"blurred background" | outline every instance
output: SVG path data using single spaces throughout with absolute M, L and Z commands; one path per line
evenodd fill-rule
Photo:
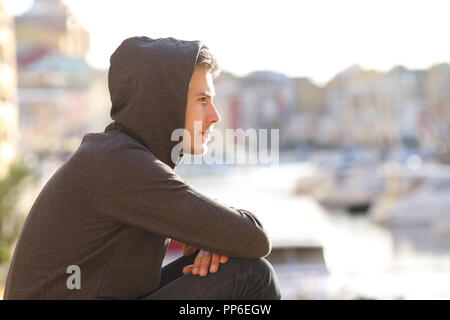
M 179 165 L 176 169 L 180 176 L 206 194 L 231 206 L 250 210 L 258 215 L 272 237 L 273 249 L 269 257 L 278 275 L 283 299 L 450 299 L 450 43 L 448 39 L 450 5 L 445 1 L 272 1 L 228 1 L 220 4 L 204 1 L 174 2 L 81 0 L 0 0 L 0 298 L 3 291 L 10 260 L 23 223 L 37 195 L 51 176 L 78 147 L 84 134 L 103 131 L 109 120 L 110 101 L 107 85 L 107 70 L 111 53 L 126 37 L 143 35 L 154 38 L 170 36 L 187 40 L 202 40 L 218 58 L 223 70 L 215 82 L 215 104 L 222 118 L 216 129 L 279 129 L 279 165 Z M 165 263 L 181 255 L 179 244 L 172 240 Z M 245 153 L 245 145 L 236 148 Z

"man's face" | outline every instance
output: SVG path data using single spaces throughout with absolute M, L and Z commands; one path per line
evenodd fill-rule
M 206 144 L 213 129 L 213 124 L 219 122 L 221 119 L 214 105 L 212 100 L 215 95 L 212 74 L 208 72 L 207 74 L 204 68 L 197 66 L 194 71 L 190 82 L 190 86 L 188 92 L 188 97 L 186 111 L 185 129 L 186 129 L 183 140 L 183 148 L 184 152 L 192 154 L 205 154 L 207 150 Z

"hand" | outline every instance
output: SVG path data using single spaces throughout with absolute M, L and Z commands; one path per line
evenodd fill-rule
M 193 275 L 199 275 L 203 277 L 207 275 L 209 267 L 209 272 L 214 273 L 218 271 L 219 264 L 228 262 L 229 257 L 213 253 L 213 254 L 205 250 L 200 250 L 195 260 L 193 265 L 190 265 L 183 268 L 182 272 L 185 274 L 192 272 Z M 194 253 L 197 249 L 189 246 L 183 245 L 183 255 L 187 255 Z

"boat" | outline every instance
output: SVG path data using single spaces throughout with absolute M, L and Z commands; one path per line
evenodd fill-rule
M 450 166 L 441 164 L 427 164 L 415 169 L 411 169 L 406 166 L 392 165 L 385 167 L 381 169 L 382 173 L 386 180 L 386 187 L 383 193 L 378 200 L 369 213 L 370 218 L 376 222 L 392 229 L 408 229 L 427 228 L 442 236 L 450 236 Z

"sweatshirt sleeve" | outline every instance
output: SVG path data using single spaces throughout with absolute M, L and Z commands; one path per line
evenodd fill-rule
M 102 174 L 102 179 L 98 180 L 99 190 L 93 196 L 93 204 L 97 211 L 121 223 L 144 229 L 195 247 L 231 257 L 248 258 L 258 258 L 268 255 L 271 250 L 271 242 L 262 224 L 254 214 L 244 209 L 237 209 L 225 205 L 201 193 L 184 181 L 167 165 L 160 161 L 147 151 L 139 148 L 130 148 L 118 152 L 114 152 L 106 159 Z

